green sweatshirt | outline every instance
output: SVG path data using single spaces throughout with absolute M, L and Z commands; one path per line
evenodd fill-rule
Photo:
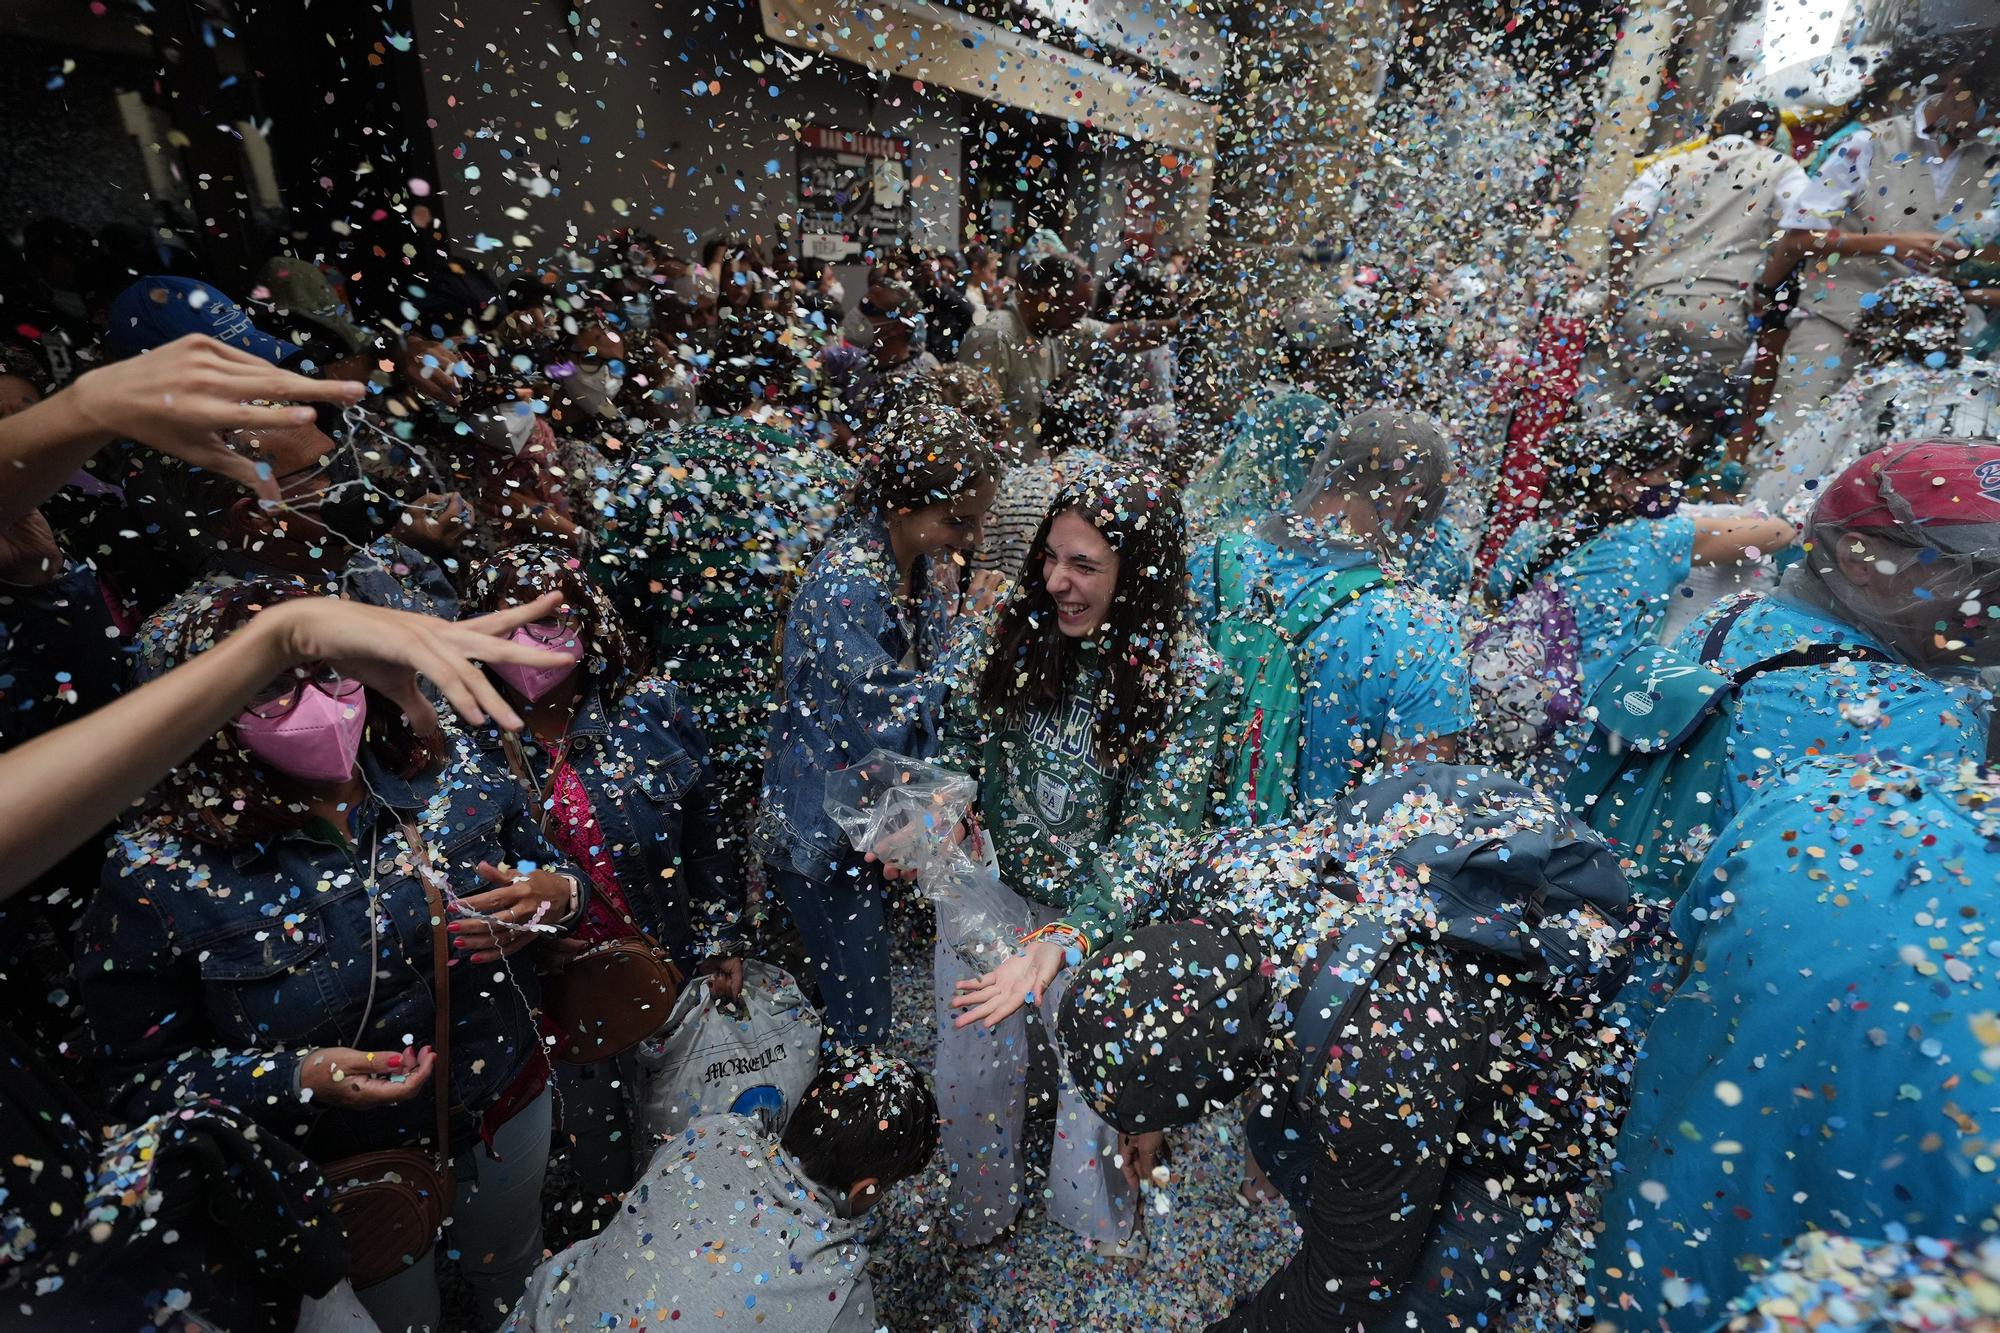
M 947 762 L 979 779 L 981 825 L 992 840 L 1003 881 L 1024 898 L 1062 911 L 1061 922 L 1083 932 L 1093 952 L 1118 933 L 1153 896 L 1152 883 L 1160 865 L 1182 836 L 1202 829 L 1213 798 L 1221 737 L 1231 715 L 1227 673 L 1204 642 L 1190 636 L 1178 646 L 1171 674 L 1175 691 L 1165 743 L 1141 773 L 1106 772 L 1097 761 L 1095 742 L 1100 669 L 1095 646 L 1085 646 L 1076 678 L 1061 701 L 995 719 L 982 714 L 970 687 L 957 692 L 948 724 Z

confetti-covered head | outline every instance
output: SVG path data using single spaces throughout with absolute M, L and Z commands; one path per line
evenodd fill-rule
M 196 332 L 281 366 L 298 356 L 301 348 L 258 329 L 244 310 L 219 289 L 197 279 L 171 276 L 150 276 L 132 283 L 111 302 L 105 336 L 106 348 L 118 358 L 134 356 Z
M 1690 380 L 1658 384 L 1646 409 L 1617 407 L 1566 423 L 1554 433 L 1551 451 L 1558 468 L 1554 513 L 1577 519 L 1584 530 L 1630 516 L 1663 517 L 1677 509 L 1686 481 L 1700 465 L 1713 436 L 1714 422 L 1701 419 L 1708 390 Z
M 1768 144 L 1776 139 L 1784 126 L 1776 107 L 1760 99 L 1744 99 L 1729 104 L 1718 111 L 1709 126 L 1709 133 L 1715 137 L 1738 135 Z
M 268 260 L 259 274 L 259 293 L 275 318 L 272 326 L 285 332 L 289 340 L 306 349 L 310 359 L 322 364 L 363 351 L 374 344 L 374 339 L 354 323 L 325 274 L 315 263 L 283 254 Z
M 1187 540 L 1178 491 L 1157 474 L 1132 467 L 1088 466 L 1059 490 L 1032 542 L 1024 571 L 999 620 L 993 650 L 980 684 L 980 704 L 1002 716 L 1032 704 L 1052 705 L 1077 688 L 1081 655 L 1093 652 L 1101 665 L 1095 741 L 1100 761 L 1114 772 L 1136 767 L 1151 758 L 1167 731 L 1175 683 L 1169 675 L 1176 645 L 1189 626 Z
M 1315 379 L 1333 372 L 1346 364 L 1358 347 L 1355 311 L 1336 296 L 1324 294 L 1305 298 L 1287 309 L 1274 333 L 1275 348 L 1285 372 L 1294 378 Z
M 921 303 L 913 291 L 900 283 L 883 278 L 871 283 L 857 306 L 851 335 L 856 344 L 868 347 L 874 364 L 884 369 L 900 365 L 925 350 L 927 323 Z
M 1420 529 L 1434 517 L 1444 498 L 1452 467 L 1451 443 L 1441 422 L 1427 413 L 1385 406 L 1360 413 L 1325 433 L 1317 459 L 1292 504 L 1294 514 L 1316 520 L 1337 519 L 1360 536 L 1384 548 L 1395 546 L 1400 536 Z M 1281 518 L 1266 524 L 1264 535 L 1282 540 L 1285 532 Z
M 1927 274 L 1898 278 L 1865 297 L 1852 334 L 1868 364 L 1885 365 L 1904 359 L 1933 369 L 1959 365 L 1964 356 L 1963 334 L 1967 309 L 1965 299 L 1955 284 Z
M 1645 401 L 1652 414 L 1668 423 L 1684 427 L 1688 434 L 1681 467 L 1687 472 L 1705 462 L 1717 442 L 1733 433 L 1740 420 L 1746 383 L 1742 380 L 1707 367 L 1693 371 L 1668 375 L 1652 388 Z M 1667 433 L 1664 438 L 1670 441 L 1677 437 Z
M 1026 248 L 1021 255 L 1016 302 L 1031 335 L 1038 338 L 1055 337 L 1073 328 L 1089 313 L 1092 299 L 1092 282 L 1089 269 L 1083 262 L 1067 252 L 1055 252 L 1033 259 Z
M 1189 509 L 1199 532 L 1207 533 L 1233 523 L 1262 518 L 1289 506 L 1304 484 L 1323 448 L 1339 429 L 1339 417 L 1327 399 L 1305 392 L 1285 392 L 1258 405 L 1240 424 L 1211 467 L 1189 484 Z
M 1226 920 L 1150 926 L 1128 933 L 1092 957 L 1063 998 L 1056 1031 L 1068 1074 L 1094 1110 L 1115 1128 L 1128 1133 L 1151 1132 L 1191 1123 L 1226 1106 L 1245 1093 L 1272 1064 L 1270 967 L 1265 948 L 1248 924 Z
M 1880 636 L 1910 663 L 1931 671 L 1966 671 L 2000 663 L 2000 636 L 1993 631 L 2000 614 L 2000 444 L 1950 440 L 1903 442 L 1861 457 L 1828 483 L 1806 522 L 1804 558 L 1784 576 L 1783 591 L 1836 613 L 1864 631 Z
M 957 410 L 983 440 L 994 441 L 1006 430 L 1000 393 L 992 378 L 973 366 L 956 362 L 948 363 L 909 379 L 900 405 L 909 406 L 935 401 Z
M 325 664 L 305 664 L 275 678 L 245 711 L 174 768 L 151 797 L 151 811 L 169 822 L 180 836 L 213 846 L 244 847 L 306 824 L 310 815 L 298 802 L 298 782 L 276 780 L 273 771 L 257 759 L 238 728 L 249 715 L 275 721 L 306 681 L 330 681 Z M 311 595 L 303 585 L 276 581 L 249 580 L 185 594 L 144 622 L 134 637 L 135 681 L 149 681 L 209 650 L 270 606 Z M 410 777 L 435 762 L 437 738 L 420 736 L 396 706 L 370 693 L 362 742 L 384 766 Z
M 1038 423 L 1038 442 L 1046 454 L 1053 456 L 1072 450 L 1085 450 L 1101 453 L 1109 443 L 1118 418 L 1118 409 L 1107 392 L 1100 375 L 1087 368 L 1080 368 L 1052 384 L 1045 394 L 1041 416 Z
M 982 517 L 1000 480 L 1003 468 L 991 445 L 962 413 L 940 402 L 919 401 L 896 411 L 869 437 L 862 458 L 857 504 L 888 520 L 934 506 L 948 506 L 981 492 L 988 498 L 980 508 Z M 976 545 L 976 532 L 967 549 Z
M 803 357 L 810 351 L 804 336 L 775 314 L 742 310 L 721 321 L 717 327 L 712 358 L 699 386 L 700 401 L 714 412 L 726 415 L 762 404 L 788 408 L 809 389 Z
M 475 567 L 466 597 L 468 614 L 485 614 L 533 601 L 549 592 L 560 592 L 564 600 L 553 616 L 556 625 L 575 636 L 583 653 L 582 662 L 607 705 L 614 703 L 642 671 L 641 654 L 604 592 L 585 575 L 582 561 L 574 552 L 547 545 L 526 543 L 504 549 Z M 532 636 L 532 627 L 525 627 L 536 646 L 543 646 L 544 638 Z
M 804 1092 L 785 1129 L 782 1142 L 809 1179 L 829 1189 L 850 1193 L 858 1183 L 871 1180 L 876 1183 L 867 1204 L 895 1183 L 920 1171 L 935 1153 L 940 1137 L 938 1110 L 930 1085 L 911 1064 L 867 1048 L 852 1048 L 830 1058 Z

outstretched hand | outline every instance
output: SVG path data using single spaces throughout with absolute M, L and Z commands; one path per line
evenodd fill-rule
M 311 1100 L 321 1100 L 335 1106 L 363 1110 L 408 1099 L 422 1089 L 435 1069 L 437 1051 L 427 1046 L 420 1049 L 408 1048 L 401 1052 L 363 1051 L 348 1047 L 324 1047 L 313 1050 L 300 1065 L 299 1088 Z
M 961 1029 L 979 1021 L 991 1030 L 1032 1000 L 1038 1002 L 1064 965 L 1065 945 L 1051 940 L 1040 940 L 1013 955 L 985 975 L 957 983 L 950 1007 L 964 1011 L 954 1021 L 954 1029 Z
M 302 598 L 279 603 L 259 615 L 254 623 L 280 635 L 283 654 L 294 664 L 324 660 L 343 675 L 369 686 L 401 708 L 420 732 L 436 730 L 435 712 L 418 687 L 419 676 L 431 681 L 465 720 L 476 726 L 490 719 L 509 730 L 519 730 L 522 720 L 476 663 L 503 662 L 549 667 L 567 662 L 563 655 L 513 642 L 507 637 L 515 628 L 548 616 L 562 600 L 560 592 L 552 592 L 532 603 L 459 622 L 367 605 L 338 598 Z
M 234 479 L 266 500 L 277 501 L 280 492 L 270 469 L 231 449 L 224 438 L 231 432 L 284 429 L 309 424 L 316 417 L 312 407 L 273 405 L 284 402 L 347 405 L 359 401 L 367 386 L 353 381 L 315 380 L 277 367 L 259 357 L 199 334 L 190 334 L 150 352 L 90 370 L 50 403 L 68 399 L 68 407 L 91 429 L 109 438 L 129 438 L 193 465 Z

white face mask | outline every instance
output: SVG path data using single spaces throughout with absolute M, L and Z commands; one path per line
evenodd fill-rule
M 531 408 L 524 402 L 500 407 L 491 412 L 472 417 L 469 423 L 476 436 L 491 447 L 508 449 L 513 455 L 519 455 L 526 447 L 533 435 L 535 416 Z
M 623 386 L 623 379 L 610 374 L 607 368 L 578 369 L 566 383 L 569 396 L 590 412 L 602 414 Z
M 844 304 L 846 295 L 845 286 L 836 280 L 826 291 L 826 295 L 837 304 Z

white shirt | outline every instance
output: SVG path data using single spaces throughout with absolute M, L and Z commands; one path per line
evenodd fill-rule
M 1831 201 L 1795 161 L 1783 168 L 1768 211 L 1777 230 L 1816 230 L 1826 227 L 1830 218 L 1845 211 L 1847 200 Z M 1674 171 L 1689 154 L 1675 154 L 1655 163 L 1640 174 L 1621 196 L 1616 212 L 1633 217 L 1641 223 L 1649 223 L 1659 208 L 1665 189 Z M 1726 135 L 1714 141 L 1717 146 L 1744 141 L 1744 135 Z
M 974 366 L 989 376 L 1000 394 L 1008 437 L 1025 458 L 1039 451 L 1038 431 L 1045 394 L 1049 387 L 1089 354 L 1091 346 L 1103 337 L 1111 326 L 1087 317 L 1065 333 L 1041 340 L 1031 336 L 1017 306 L 1012 301 L 992 311 L 988 319 L 969 330 L 960 348 L 959 362 Z
M 1821 165 L 1816 178 L 1827 197 L 1839 199 L 1838 213 L 1844 213 L 1864 191 L 1871 179 L 1875 135 L 1865 125 L 1843 137 Z M 1976 139 L 1959 142 L 1948 156 L 1942 154 L 1942 143 L 1931 134 L 1931 112 L 1937 94 L 1918 103 L 1911 111 L 1916 138 L 1931 150 L 1927 159 L 1939 203 L 1943 202 L 1961 158 L 1968 149 L 1980 146 Z

